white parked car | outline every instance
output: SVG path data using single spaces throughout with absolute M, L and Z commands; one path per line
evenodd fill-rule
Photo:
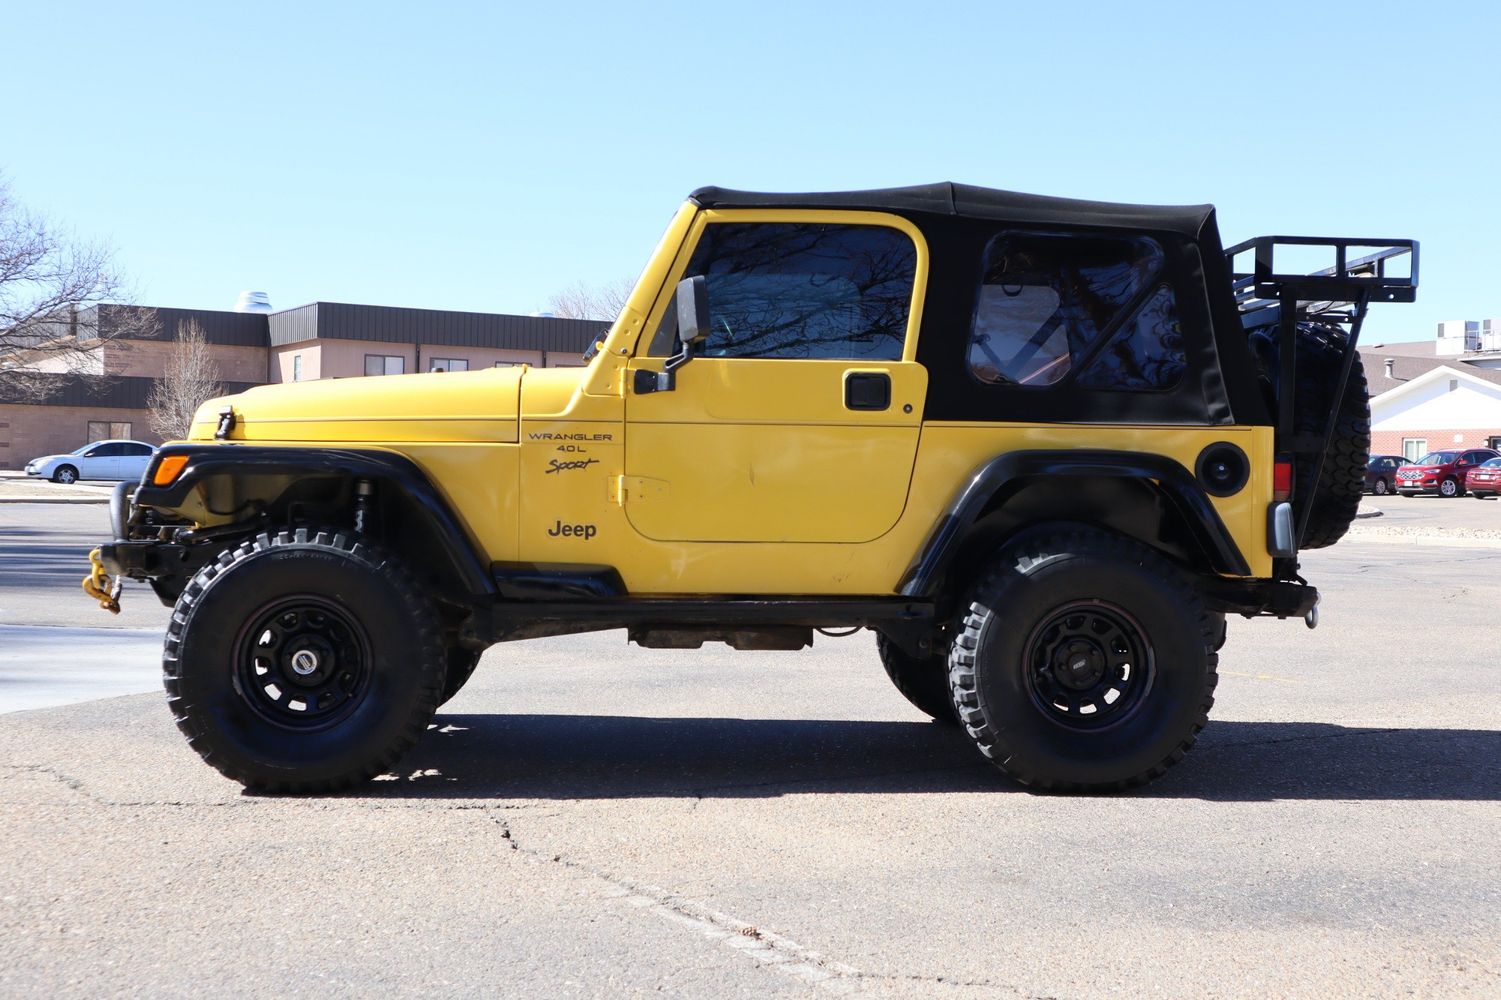
M 155 451 L 154 446 L 143 442 L 130 440 L 107 440 L 87 444 L 67 454 L 51 455 L 35 459 L 26 465 L 25 471 L 28 476 L 46 477 L 55 482 L 67 484 L 83 480 L 139 480 L 144 473 Z

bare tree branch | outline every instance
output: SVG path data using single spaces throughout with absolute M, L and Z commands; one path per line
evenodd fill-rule
M 161 378 L 153 384 L 147 402 L 152 429 L 166 441 L 187 438 L 194 413 L 206 401 L 224 393 L 219 371 L 202 328 L 195 320 L 180 325 Z
M 635 283 L 630 278 L 621 278 L 600 286 L 593 286 L 581 281 L 573 284 L 553 295 L 549 303 L 549 311 L 559 318 L 612 321 L 622 312 Z
M 156 317 L 149 311 L 111 311 L 101 304 L 126 297 L 127 290 L 113 268 L 111 250 L 100 244 L 84 241 L 58 229 L 17 203 L 0 179 L 0 383 L 11 397 L 34 397 L 50 381 L 37 375 L 48 373 L 102 373 L 99 352 L 104 341 L 117 336 L 130 336 L 156 324 Z

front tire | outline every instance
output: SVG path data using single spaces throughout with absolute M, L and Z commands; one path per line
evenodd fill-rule
M 417 740 L 434 714 L 446 667 L 438 616 L 411 576 L 383 549 L 342 531 L 300 529 L 258 535 L 218 557 L 191 580 L 176 602 L 163 653 L 164 684 L 175 720 L 193 748 L 222 774 L 252 789 L 281 792 L 329 792 L 349 787 L 388 770 Z
M 1222 638 L 1221 625 L 1179 570 L 1147 546 L 1086 527 L 1061 527 L 1022 538 L 1005 547 L 970 592 L 949 659 L 952 694 L 963 725 L 986 757 L 1018 782 L 1040 789 L 1064 791 L 1117 790 L 1151 781 L 1183 758 L 1206 722 L 1217 680 L 1215 644 Z
M 1464 490 L 1454 478 L 1446 478 L 1440 484 L 1438 490 L 1439 494 L 1445 498 L 1454 498 L 1463 495 Z
M 77 482 L 78 478 L 78 470 L 74 467 L 70 465 L 63 465 L 53 472 L 51 479 L 52 482 L 66 485 L 70 485 Z

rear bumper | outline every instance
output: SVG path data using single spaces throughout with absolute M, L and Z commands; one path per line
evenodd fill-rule
M 1303 618 L 1318 605 L 1320 595 L 1316 588 L 1310 585 L 1274 580 L 1239 580 L 1213 577 L 1202 582 L 1201 591 L 1210 609 L 1224 613 L 1242 614 L 1247 617 L 1266 616 L 1281 618 Z

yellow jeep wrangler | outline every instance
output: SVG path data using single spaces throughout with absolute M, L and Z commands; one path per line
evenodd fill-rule
M 248 787 L 301 792 L 343 788 L 389 769 L 469 676 L 484 648 L 507 640 L 615 629 L 653 648 L 803 649 L 821 630 L 869 628 L 897 690 L 938 722 L 961 725 L 998 768 L 1031 787 L 1067 790 L 1117 789 L 1153 779 L 1184 756 L 1208 718 L 1227 613 L 1315 619 L 1317 592 L 1298 575 L 1298 551 L 1336 542 L 1356 512 L 1369 438 L 1369 409 L 1354 346 L 1370 301 L 1413 301 L 1418 247 L 1410 240 L 1264 237 L 1224 250 L 1211 206 L 1149 207 L 1046 198 L 951 184 L 848 193 L 764 194 L 702 188 L 677 212 L 623 310 L 581 370 L 505 369 L 266 386 L 204 405 L 187 441 L 164 446 L 138 486 L 115 495 L 112 542 L 100 546 L 87 589 L 109 602 L 121 576 L 146 580 L 174 611 L 164 646 L 165 687 L 176 722 L 207 762 Z M 1313 274 L 1278 270 L 1289 247 L 1328 262 Z

